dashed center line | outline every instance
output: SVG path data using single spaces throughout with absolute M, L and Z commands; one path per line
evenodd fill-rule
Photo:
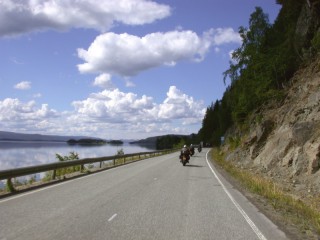
M 111 222 L 117 215 L 118 214 L 114 214 L 113 216 L 108 219 L 108 222 Z

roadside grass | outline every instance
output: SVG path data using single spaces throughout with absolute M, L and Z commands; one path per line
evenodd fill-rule
M 301 227 L 304 232 L 315 230 L 317 234 L 320 234 L 320 196 L 315 197 L 311 200 L 311 204 L 308 204 L 294 198 L 283 190 L 273 182 L 260 176 L 256 175 L 248 170 L 238 168 L 230 162 L 225 161 L 225 157 L 223 153 L 222 154 L 217 147 L 212 150 L 212 159 L 220 166 L 240 183 L 244 187 L 251 192 L 259 195 L 265 198 L 273 207 L 277 211 L 283 213 L 285 220 Z

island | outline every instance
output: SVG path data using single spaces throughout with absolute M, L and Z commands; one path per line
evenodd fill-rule
M 73 145 L 77 144 L 82 145 L 100 145 L 105 144 L 108 142 L 102 139 L 97 139 L 85 138 L 83 139 L 78 139 L 80 140 L 73 139 L 69 139 L 67 142 L 68 144 Z
M 122 145 L 123 143 L 123 141 L 119 140 L 111 140 L 107 142 L 108 144 L 117 145 Z

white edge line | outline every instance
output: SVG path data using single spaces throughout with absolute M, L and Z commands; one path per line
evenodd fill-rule
M 114 214 L 113 216 L 108 219 L 108 222 L 111 222 L 117 215 L 118 214 Z
M 206 161 L 208 165 L 215 177 L 221 185 L 223 189 L 228 196 L 232 202 L 236 207 L 241 214 L 245 219 L 260 240 L 267 240 L 266 238 L 254 223 L 246 213 L 232 196 L 225 186 L 219 178 L 216 173 L 211 166 L 211 165 L 208 160 L 208 153 L 212 150 L 208 150 L 206 154 Z

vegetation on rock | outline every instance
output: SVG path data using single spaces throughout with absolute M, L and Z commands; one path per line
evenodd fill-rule
M 320 48 L 319 19 L 319 1 L 310 1 L 313 5 L 310 9 L 305 1 L 292 0 L 278 1 L 282 7 L 274 24 L 270 24 L 268 17 L 258 6 L 249 18 L 249 28 L 239 27 L 239 33 L 242 39 L 242 45 L 233 52 L 229 68 L 224 73 L 224 82 L 230 79 L 231 83 L 227 88 L 221 100 L 217 100 L 208 107 L 199 132 L 199 139 L 216 145 L 220 145 L 220 137 L 224 135 L 227 130 L 234 126 L 239 126 L 243 125 L 251 113 L 264 106 L 267 102 L 274 101 L 282 101 L 285 96 L 284 90 L 286 86 L 291 84 L 290 80 L 300 66 L 318 53 Z M 311 20 L 303 25 L 300 20 L 304 15 L 306 11 L 309 12 L 309 17 Z

